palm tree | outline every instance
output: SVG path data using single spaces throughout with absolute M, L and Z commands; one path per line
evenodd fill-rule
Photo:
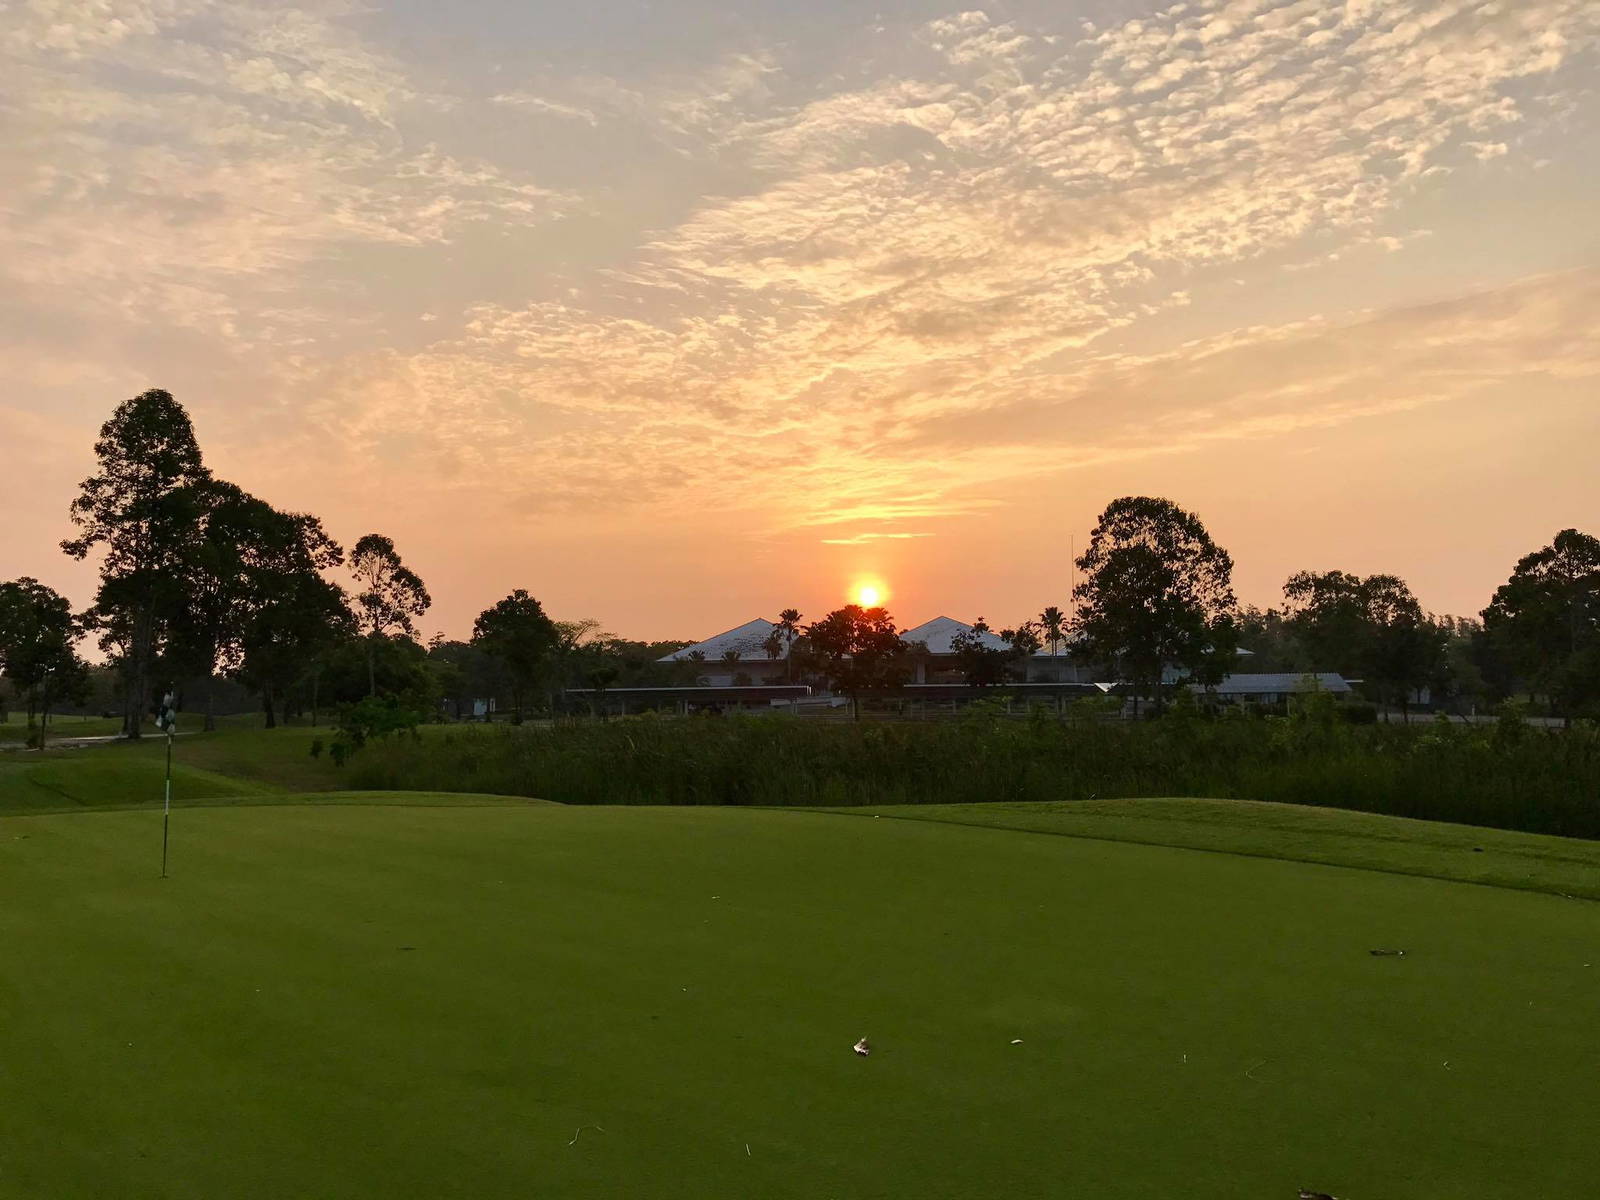
M 793 659 L 792 648 L 798 634 L 798 624 L 802 617 L 800 611 L 794 608 L 787 608 L 781 611 L 778 624 L 774 632 L 782 637 L 785 651 L 786 667 L 786 682 L 792 683 L 793 679 L 792 663 Z
M 1038 620 L 1051 648 L 1052 657 L 1057 655 L 1060 642 L 1065 634 L 1067 620 L 1065 615 L 1059 607 L 1052 605 L 1043 610 Z

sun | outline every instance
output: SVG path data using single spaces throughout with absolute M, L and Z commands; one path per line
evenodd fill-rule
M 882 603 L 887 591 L 880 585 L 875 583 L 861 583 L 856 585 L 855 592 L 855 602 L 864 608 L 876 607 Z

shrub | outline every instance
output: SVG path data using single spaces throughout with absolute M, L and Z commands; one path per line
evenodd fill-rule
M 421 739 L 386 739 L 361 754 L 351 787 L 486 792 L 595 804 L 831 805 L 1061 800 L 1166 795 L 1274 800 L 1588 837 L 1600 837 L 1600 735 L 1587 725 L 1568 732 L 1530 729 L 1509 739 L 1497 728 L 1349 724 L 1312 705 L 1293 716 L 1213 720 L 1194 714 L 1148 722 L 1012 719 L 977 704 L 963 719 L 946 722 L 842 722 L 775 716 L 732 716 L 718 722 L 645 716 L 544 728 L 472 727 L 434 731 Z

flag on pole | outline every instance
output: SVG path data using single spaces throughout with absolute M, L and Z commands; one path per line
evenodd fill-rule
M 156 726 L 165 733 L 167 738 L 166 757 L 166 770 L 163 819 L 162 878 L 167 878 L 168 834 L 172 788 L 172 742 L 176 726 L 175 695 L 168 691 L 164 696 L 156 716 Z

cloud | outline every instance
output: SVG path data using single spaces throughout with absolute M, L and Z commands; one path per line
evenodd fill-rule
M 482 430 L 471 451 L 557 471 L 579 443 L 604 447 L 634 471 L 645 457 L 675 465 L 693 481 L 688 493 L 765 504 L 776 491 L 803 521 L 837 511 L 895 511 L 895 494 L 917 487 L 916 517 L 961 511 L 953 491 L 1017 473 L 1342 419 L 1455 394 L 1449 372 L 1372 348 L 1413 389 L 1401 396 L 1366 368 L 1316 373 L 1197 406 L 1180 382 L 1233 350 L 1191 347 L 1160 365 L 1166 380 L 1094 350 L 1107 334 L 1194 299 L 1191 278 L 1313 243 L 1333 246 L 1302 266 L 1327 263 L 1363 247 L 1394 251 L 1404 239 L 1376 232 L 1434 165 L 1484 153 L 1482 133 L 1537 119 L 1541 109 L 1507 89 L 1545 77 L 1595 39 L 1598 16 L 1582 0 L 1538 0 L 1510 7 L 1457 0 L 1336 6 L 1304 1 L 1205 0 L 1064 42 L 966 11 L 926 25 L 919 70 L 785 104 L 775 98 L 782 67 L 766 56 L 729 58 L 698 84 L 675 80 L 657 107 L 673 134 L 702 138 L 700 152 L 743 164 L 753 182 L 743 193 L 708 197 L 641 247 L 632 263 L 562 301 L 473 307 L 460 340 L 439 343 L 404 369 L 449 378 L 449 423 Z M 1072 439 L 1017 429 L 1017 413 L 1055 412 Z M 517 398 L 574 424 L 558 438 L 541 436 Z M 384 422 L 424 421 L 433 404 L 376 407 Z M 647 473 L 632 494 L 647 496 L 685 486 Z M 1349 341 L 1295 331 L 1299 354 Z M 1249 343 L 1253 364 L 1275 362 L 1271 341 Z M 938 444 L 937 461 L 907 459 L 908 448 Z M 1141 378 L 1160 402 L 1131 393 L 1126 378 Z M 1387 400 L 1352 399 L 1353 378 Z M 582 472 L 608 469 L 585 454 Z
M 452 494 L 503 491 L 537 514 L 645 504 L 691 520 L 696 510 L 757 513 L 769 529 L 822 531 L 834 545 L 913 535 L 881 526 L 990 512 L 985 489 L 1019 478 L 1439 404 L 1510 379 L 1588 378 L 1594 356 L 1577 332 L 1598 315 L 1592 276 L 1576 274 L 1346 324 L 1284 320 L 1139 357 L 1113 352 L 1114 335 L 1212 301 L 1208 281 L 1398 250 L 1413 236 L 1389 232 L 1420 188 L 1519 146 L 1574 103 L 1573 65 L 1591 61 L 1600 15 L 1588 0 L 1412 0 L 1336 5 L 1306 0 L 1200 0 L 1075 35 L 958 11 L 911 30 L 888 65 L 864 45 L 818 73 L 775 46 L 732 49 L 705 68 L 631 80 L 533 78 L 447 92 L 372 43 L 358 10 L 333 2 L 278 7 L 176 0 L 35 0 L 4 36 L 0 102 L 22 118 L 7 167 L 0 285 L 62 312 L 191 331 L 244 357 L 277 445 L 310 471 L 338 462 Z M 703 183 L 695 195 L 649 204 L 652 181 L 620 171 L 629 195 L 543 183 L 532 164 L 485 148 L 466 126 L 493 112 L 535 114 L 606 152 L 606 138 L 639 132 Z M 405 339 L 384 326 L 381 255 L 427 251 L 419 277 L 457 273 L 462 294 L 404 298 Z M 612 231 L 612 242 L 505 265 L 525 232 L 576 216 L 593 219 L 572 241 Z M 451 263 L 452 248 L 481 232 L 504 238 L 469 267 Z
M 358 246 L 420 246 L 446 242 L 466 228 L 486 222 L 548 220 L 563 211 L 567 199 L 535 182 L 407 135 L 408 112 L 424 100 L 399 64 L 360 40 L 350 28 L 358 9 L 336 2 L 289 6 L 150 0 L 30 0 L 0 41 L 0 106 L 12 114 L 3 179 L 7 196 L 0 236 L 0 285 L 28 292 L 34 304 L 140 324 L 159 323 L 245 344 L 287 334 L 286 325 L 325 326 L 348 313 L 349 285 L 317 280 L 307 272 Z
M 849 537 L 819 539 L 821 544 L 830 545 L 863 545 L 882 540 L 907 540 L 927 538 L 934 535 L 927 532 L 862 532 Z

